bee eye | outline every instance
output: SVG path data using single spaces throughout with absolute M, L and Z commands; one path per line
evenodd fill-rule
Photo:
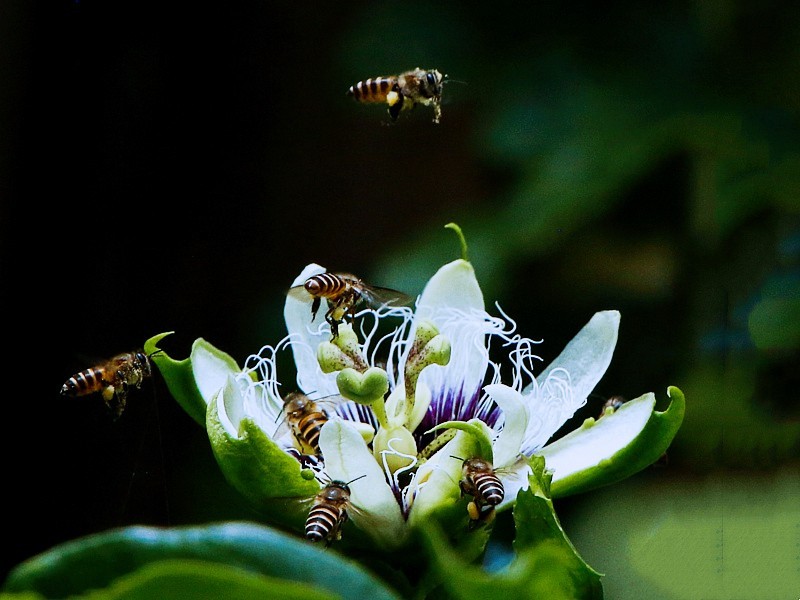
M 427 73 L 426 75 L 426 79 L 429 85 L 434 86 L 436 85 L 436 78 L 434 74 L 432 73 Z

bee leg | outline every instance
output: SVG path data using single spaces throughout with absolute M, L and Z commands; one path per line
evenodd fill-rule
M 326 314 L 325 318 L 331 327 L 332 339 L 336 339 L 338 336 L 338 329 L 339 321 L 332 317 L 332 311 L 330 311 Z
M 465 487 L 465 483 L 463 480 L 459 482 L 459 487 L 461 492 L 461 496 L 462 498 L 469 493 Z
M 398 98 L 394 103 L 390 104 L 388 109 L 388 113 L 390 117 L 393 122 L 397 120 L 402 109 L 404 103 L 403 102 L 402 97 L 398 97 Z
M 321 303 L 321 297 L 317 296 L 313 298 L 311 309 L 312 311 L 312 321 L 315 319 Z

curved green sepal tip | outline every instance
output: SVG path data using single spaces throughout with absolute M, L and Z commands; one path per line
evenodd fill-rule
M 671 386 L 667 390 L 672 402 L 664 412 L 655 411 L 655 395 L 649 393 L 624 404 L 612 414 L 608 414 L 597 420 L 587 419 L 581 427 L 546 447 L 537 453 L 545 457 L 548 467 L 554 474 L 551 489 L 554 498 L 567 496 L 615 483 L 632 475 L 652 464 L 664 454 L 680 428 L 685 412 L 685 396 L 679 388 Z
M 158 348 L 158 342 L 173 332 L 166 332 L 152 337 L 145 342 L 144 349 L 161 373 L 172 396 L 191 417 L 201 425 L 205 426 L 207 406 L 213 396 L 224 384 L 229 374 L 239 373 L 241 370 L 234 359 L 201 338 L 194 341 L 189 358 L 181 360 L 175 360 L 164 351 Z
M 209 406 L 206 428 L 215 457 L 227 481 L 256 508 L 269 516 L 270 520 L 301 529 L 309 508 L 303 501 L 319 492 L 320 484 L 314 479 L 307 479 L 299 462 L 281 449 L 252 419 L 244 418 L 240 421 L 238 437 L 230 436 L 220 421 L 215 398 Z M 275 502 L 279 498 L 286 502 Z
M 55 547 L 22 563 L 12 570 L 4 584 L 3 593 L 37 593 L 47 598 L 87 597 L 98 598 L 254 598 L 295 598 L 293 590 L 305 590 L 313 598 L 319 597 L 318 590 L 325 590 L 325 598 L 361 597 L 379 600 L 397 600 L 399 596 L 355 562 L 298 538 L 254 523 L 233 522 L 204 526 L 170 528 L 152 527 L 135 527 L 113 530 L 77 539 Z M 151 587 L 157 578 L 164 582 L 164 578 L 174 581 L 181 580 L 187 587 L 171 595 L 165 587 Z M 195 587 L 201 583 L 216 587 L 215 580 L 227 580 L 231 587 L 213 595 Z M 151 594 L 116 594 L 124 585 L 141 590 L 146 581 Z M 197 577 L 194 583 L 184 576 L 193 571 Z M 262 592 L 254 595 L 237 593 L 246 590 Z M 277 585 L 272 589 L 280 593 L 265 593 L 266 587 Z M 203 563 L 205 575 L 197 571 L 198 563 Z

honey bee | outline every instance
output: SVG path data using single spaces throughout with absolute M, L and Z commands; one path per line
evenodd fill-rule
M 285 397 L 283 409 L 290 427 L 296 439 L 304 450 L 310 450 L 310 454 L 320 455 L 319 439 L 322 426 L 330 419 L 319 403 L 312 400 L 301 392 L 292 392 Z
M 307 299 L 309 295 L 313 298 L 311 309 L 312 315 L 312 320 L 315 319 L 323 298 L 327 301 L 328 309 L 325 315 L 325 320 L 330 324 L 333 339 L 338 338 L 338 327 L 346 318 L 353 319 L 356 306 L 363 301 L 374 308 L 392 304 L 407 304 L 411 302 L 411 298 L 406 294 L 392 289 L 368 285 L 353 274 L 326 272 L 309 277 L 302 285 L 295 286 L 289 290 L 289 294 L 298 299 Z
M 115 419 L 120 417 L 125 408 L 128 390 L 132 387 L 141 388 L 144 381 L 152 376 L 150 357 L 141 350 L 136 350 L 131 352 L 121 353 L 92 367 L 83 370 L 70 377 L 63 385 L 60 392 L 62 396 L 71 397 L 79 397 L 97 393 L 101 393 L 103 399 L 114 414 Z
M 620 395 L 615 395 L 608 398 L 603 405 L 601 409 L 600 413 L 597 418 L 602 418 L 606 413 L 607 409 L 611 408 L 613 412 L 620 408 L 626 401 L 624 397 Z
M 441 116 L 441 100 L 443 84 L 446 80 L 447 75 L 443 75 L 436 69 L 425 69 L 417 68 L 397 75 L 381 76 L 360 81 L 349 88 L 347 94 L 362 103 L 379 103 L 386 102 L 388 106 L 388 113 L 392 121 L 396 121 L 402 111 L 411 110 L 418 104 L 433 105 L 434 114 L 433 123 L 439 123 Z
M 366 475 L 362 476 L 348 482 L 338 480 L 330 481 L 313 499 L 313 503 L 305 523 L 305 532 L 306 538 L 313 542 L 326 541 L 326 546 L 341 539 L 341 528 L 348 519 L 348 511 L 351 507 L 350 499 L 351 491 L 349 485 Z
M 504 498 L 504 488 L 490 461 L 477 457 L 464 460 L 462 467 L 462 477 L 459 483 L 462 495 L 470 495 L 473 499 L 468 505 L 468 510 L 472 526 L 478 522 L 485 523 L 491 522 L 495 515 L 494 507 L 501 503 Z

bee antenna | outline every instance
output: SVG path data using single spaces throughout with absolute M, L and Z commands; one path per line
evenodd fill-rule
M 465 459 L 452 455 L 450 455 L 450 457 L 461 461 L 463 462 Z
M 354 482 L 367 476 L 368 475 L 364 474 L 362 475 L 357 477 L 345 483 L 347 484 L 348 486 Z
M 447 83 L 457 83 L 465 85 L 469 84 L 465 81 L 452 79 L 451 80 L 447 74 L 445 74 L 442 79 L 442 84 Z
M 152 352 L 153 353 L 147 354 L 148 359 L 154 356 L 163 352 L 165 351 L 162 349 L 157 349 Z

